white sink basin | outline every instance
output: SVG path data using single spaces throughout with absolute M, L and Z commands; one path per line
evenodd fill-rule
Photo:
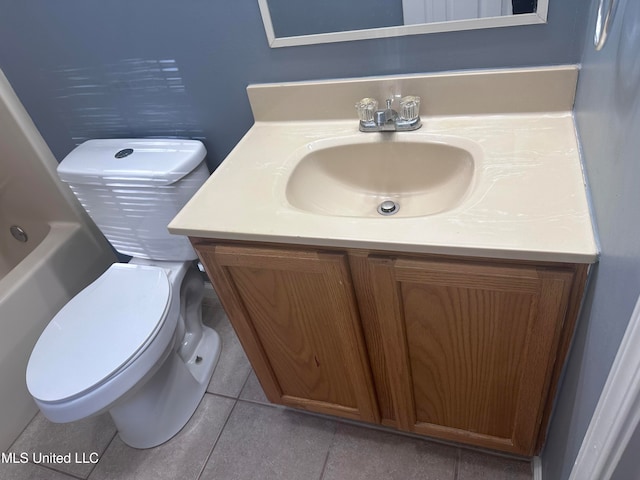
M 445 143 L 409 138 L 410 132 L 402 140 L 392 139 L 384 141 L 377 141 L 367 136 L 379 134 L 365 134 L 340 142 L 316 142 L 309 144 L 289 178 L 286 187 L 286 198 L 293 207 L 313 213 L 334 216 L 361 217 L 383 217 L 378 210 L 380 203 L 391 200 L 397 205 L 392 217 L 412 217 L 432 215 L 453 209 L 464 199 L 471 189 L 477 162 L 472 153 L 467 149 Z

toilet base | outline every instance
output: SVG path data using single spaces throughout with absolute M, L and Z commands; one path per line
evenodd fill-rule
M 174 349 L 158 371 L 141 387 L 126 398 L 121 399 L 109 412 L 114 421 L 121 439 L 130 446 L 141 449 L 154 447 L 167 441 L 180 431 L 192 416 L 203 397 L 220 354 L 221 344 L 219 335 L 211 328 L 203 326 L 202 337 L 190 358 L 186 362 Z

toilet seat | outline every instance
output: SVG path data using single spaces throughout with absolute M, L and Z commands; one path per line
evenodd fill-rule
M 137 360 L 157 336 L 165 321 L 172 300 L 171 285 L 164 269 L 160 267 L 128 264 L 114 264 L 95 281 L 77 295 L 60 310 L 45 329 L 33 350 L 26 372 L 27 386 L 33 397 L 41 402 L 52 403 L 67 401 L 82 395 L 108 381 Z

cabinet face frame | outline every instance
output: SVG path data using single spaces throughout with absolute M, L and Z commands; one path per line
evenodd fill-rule
M 267 397 L 271 402 L 322 413 L 375 423 L 380 421 L 365 345 L 359 323 L 358 311 L 349 274 L 346 254 L 305 251 L 283 251 L 279 249 L 245 247 L 198 245 L 197 250 L 229 316 L 233 319 L 232 323 Z M 316 398 L 322 396 L 321 392 L 310 391 L 308 395 L 292 395 L 285 386 L 299 384 L 303 381 L 299 372 L 287 372 L 285 368 L 276 368 L 282 362 L 280 357 L 292 353 L 285 350 L 288 345 L 282 345 L 282 353 L 262 341 L 271 339 L 281 341 L 276 332 L 270 336 L 269 325 L 261 324 L 260 314 L 246 303 L 251 297 L 255 298 L 263 293 L 242 280 L 242 269 L 253 269 L 255 275 L 281 273 L 303 280 L 308 278 L 311 286 L 316 285 L 327 292 L 326 298 L 320 298 L 318 293 L 306 308 L 308 312 L 316 310 L 331 323 L 327 325 L 337 334 L 324 342 L 315 325 L 308 325 L 296 340 L 302 342 L 305 357 L 299 357 L 300 361 L 308 364 L 308 375 L 317 374 L 325 385 L 329 382 L 331 388 L 343 392 L 342 398 L 353 397 L 353 402 L 342 402 Z M 292 298 L 291 303 L 301 305 L 306 300 Z M 297 286 L 289 282 L 288 288 L 294 291 Z M 298 320 L 283 318 L 283 322 Z

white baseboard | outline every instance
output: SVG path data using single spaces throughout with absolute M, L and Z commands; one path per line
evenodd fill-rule
M 542 480 L 542 464 L 541 459 L 539 456 L 535 456 L 532 460 L 533 476 L 533 480 Z

